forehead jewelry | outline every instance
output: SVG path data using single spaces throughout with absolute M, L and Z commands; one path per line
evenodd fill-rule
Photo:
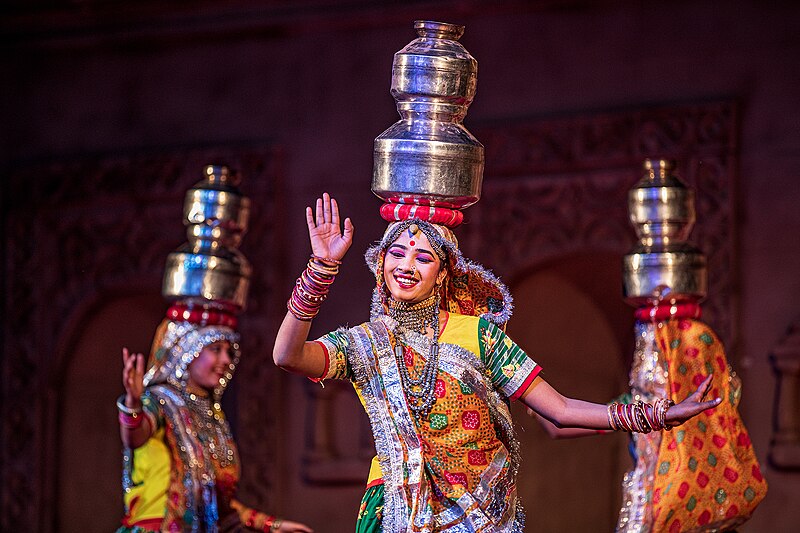
M 413 240 L 414 236 L 418 234 L 421 230 L 417 224 L 410 224 L 407 230 L 409 238 L 412 239 L 409 243 L 412 247 L 416 245 L 415 241 Z

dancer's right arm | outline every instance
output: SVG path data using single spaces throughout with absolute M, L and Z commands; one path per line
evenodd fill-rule
M 133 428 L 120 424 L 120 432 L 123 445 L 128 448 L 134 449 L 144 444 L 154 433 L 148 417 L 144 415 L 141 398 L 144 391 L 143 379 L 145 362 L 143 354 L 129 353 L 128 348 L 122 348 L 123 366 L 122 380 L 126 392 L 124 402 L 127 408 L 137 412 L 144 418 L 137 427 Z
M 327 361 L 325 353 L 319 343 L 307 341 L 312 322 L 296 318 L 291 312 L 287 312 L 276 337 L 273 353 L 273 359 L 276 365 L 286 370 L 313 378 L 319 378 L 325 370 Z M 317 198 L 315 213 L 310 207 L 306 207 L 306 216 L 312 252 L 316 257 L 341 261 L 352 243 L 354 226 L 348 217 L 344 221 L 344 230 L 341 230 L 338 203 L 325 192 L 322 198 Z

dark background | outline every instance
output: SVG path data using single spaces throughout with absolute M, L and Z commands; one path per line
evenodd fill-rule
M 389 89 L 392 54 L 415 37 L 411 22 L 424 18 L 465 24 L 464 45 L 479 62 L 478 93 L 464 124 L 488 147 L 484 197 L 457 232 L 466 252 L 505 278 L 516 296 L 517 310 L 509 331 L 546 370 L 548 380 L 565 393 L 604 402 L 626 388 L 632 338 L 630 309 L 621 300 L 620 258 L 635 242 L 625 214 L 625 192 L 638 178 L 644 156 L 674 156 L 681 175 L 698 190 L 698 222 L 693 239 L 709 255 L 712 286 L 705 317 L 728 343 L 728 357 L 745 382 L 741 409 L 771 489 L 745 531 L 791 531 L 800 520 L 798 473 L 767 461 L 775 424 L 800 412 L 796 393 L 779 405 L 769 355 L 784 347 L 800 359 L 786 332 L 800 316 L 800 184 L 800 7 L 788 2 L 435 1 L 377 2 L 343 1 L 84 1 L 5 1 L 0 12 L 3 81 L 0 85 L 0 147 L 4 288 L 0 513 L 3 531 L 110 531 L 121 517 L 120 470 L 114 399 L 121 392 L 119 346 L 145 351 L 165 307 L 159 294 L 164 258 L 182 242 L 181 198 L 206 163 L 226 162 L 240 169 L 255 208 L 243 249 L 257 270 L 243 324 L 245 356 L 226 400 L 243 457 L 242 500 L 308 523 L 321 532 L 351 531 L 371 452 L 368 426 L 347 384 L 330 384 L 323 389 L 273 369 L 270 346 L 287 296 L 309 253 L 302 209 L 324 191 L 334 194 L 356 227 L 355 243 L 313 333 L 366 319 L 372 280 L 359 255 L 384 229 L 370 191 L 373 139 L 398 119 Z M 578 442 L 550 442 L 522 410 L 516 413 L 526 458 L 520 486 L 532 531 L 612 531 L 618 509 L 621 473 L 629 466 L 621 434 Z

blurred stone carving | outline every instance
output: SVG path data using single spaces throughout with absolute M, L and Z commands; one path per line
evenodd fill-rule
M 770 464 L 777 469 L 796 470 L 800 469 L 800 322 L 796 322 L 791 327 L 785 338 L 771 351 L 770 360 L 777 379 L 773 417 L 773 432 L 770 444 L 769 457 Z

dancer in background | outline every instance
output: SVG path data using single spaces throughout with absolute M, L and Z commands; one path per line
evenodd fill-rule
M 673 173 L 674 163 L 665 160 L 649 159 L 644 163 L 645 174 L 628 194 L 629 212 L 640 242 L 624 259 L 624 295 L 627 302 L 636 307 L 635 350 L 630 374 L 631 396 L 649 401 L 659 397 L 677 398 L 693 387 L 713 368 L 712 394 L 724 400 L 713 412 L 701 414 L 676 431 L 632 435 L 634 466 L 623 479 L 623 502 L 616 531 L 631 533 L 655 531 L 728 531 L 747 521 L 767 492 L 767 484 L 761 472 L 750 438 L 737 409 L 741 396 L 741 381 L 728 364 L 724 346 L 712 328 L 701 319 L 701 302 L 707 294 L 707 262 L 702 252 L 686 242 L 695 220 L 694 191 L 683 184 Z
M 221 406 L 221 399 L 239 361 L 239 336 L 236 331 L 237 315 L 245 306 L 251 266 L 237 248 L 246 229 L 249 201 L 237 190 L 238 178 L 224 167 L 209 166 L 205 170 L 205 178 L 188 191 L 185 206 L 185 223 L 190 226 L 190 242 L 168 256 L 163 294 L 174 302 L 157 330 L 145 373 L 145 356 L 124 351 L 122 379 L 125 392 L 117 401 L 121 436 L 125 448 L 123 480 L 125 515 L 118 533 L 175 532 L 238 532 L 243 530 L 288 533 L 312 533 L 308 526 L 248 508 L 236 499 L 240 468 L 237 448 Z

